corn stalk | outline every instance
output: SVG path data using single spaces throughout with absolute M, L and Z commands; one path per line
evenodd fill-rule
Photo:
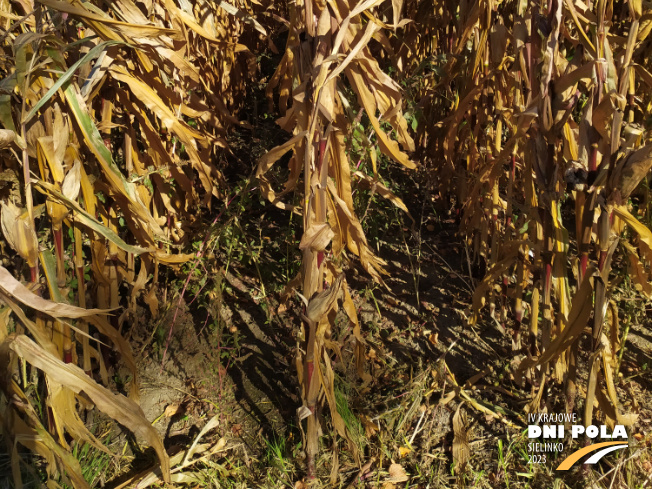
M 303 235 L 299 246 L 302 251 L 301 292 L 305 305 L 298 346 L 297 367 L 303 403 L 299 413 L 301 419 L 307 418 L 306 441 L 309 477 L 315 477 L 315 458 L 318 452 L 318 420 L 320 399 L 326 398 L 335 432 L 350 441 L 346 427 L 336 408 L 333 371 L 330 352 L 338 349 L 330 337 L 335 313 L 340 300 L 354 328 L 358 372 L 367 382 L 369 378 L 362 368 L 364 345 L 355 310 L 342 268 L 347 251 L 358 257 L 362 265 L 375 280 L 382 283 L 385 263 L 372 252 L 354 210 L 352 196 L 353 179 L 346 140 L 358 111 L 363 111 L 373 129 L 377 146 L 383 154 L 409 168 L 415 167 L 404 150 L 413 150 L 413 143 L 407 131 L 407 124 L 402 114 L 400 90 L 396 83 L 383 72 L 367 46 L 372 38 L 384 39 L 383 24 L 373 9 L 383 2 L 376 0 L 357 2 L 324 2 L 308 0 L 290 7 L 290 29 L 285 54 L 269 85 L 269 95 L 278 87 L 280 108 L 283 117 L 277 123 L 293 135 L 288 142 L 272 150 L 261 159 L 257 173 L 265 196 L 278 207 L 302 213 L 303 219 Z M 291 150 L 290 178 L 281 192 L 275 193 L 267 174 L 274 162 Z M 375 148 L 371 148 L 371 175 L 360 173 L 360 180 L 381 189 L 380 193 L 404 209 L 405 205 L 378 180 Z M 298 189 L 301 176 L 303 180 L 302 205 L 295 208 L 282 200 L 285 195 Z M 381 122 L 391 125 L 403 150 L 381 126 Z M 357 100 L 349 100 L 345 93 L 346 86 L 352 90 Z M 397 22 L 400 6 L 395 3 L 392 18 Z M 330 476 L 336 477 L 337 466 L 334 462 Z

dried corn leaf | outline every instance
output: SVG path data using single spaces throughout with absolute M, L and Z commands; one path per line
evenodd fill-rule
M 155 449 L 160 462 L 164 480 L 169 482 L 169 459 L 157 432 L 147 420 L 139 406 L 124 396 L 112 393 L 92 380 L 77 366 L 70 364 L 66 364 L 46 351 L 38 347 L 34 342 L 24 335 L 15 335 L 7 339 L 7 346 L 19 356 L 46 373 L 49 378 L 78 394 L 84 393 L 93 401 L 97 408 L 125 426 L 135 434 L 144 439 Z
M 27 261 L 30 267 L 34 267 L 36 265 L 38 249 L 38 241 L 33 227 L 29 222 L 29 217 L 27 212 L 23 212 L 11 202 L 6 203 L 0 202 L 1 212 L 0 218 L 2 230 L 6 240 L 9 244 L 21 257 Z
M 93 309 L 84 309 L 66 304 L 52 302 L 35 294 L 13 277 L 11 273 L 5 268 L 0 265 L 0 287 L 4 294 L 15 299 L 25 305 L 55 318 L 69 317 L 67 318 L 77 318 L 88 317 L 100 314 L 105 314 L 111 310 Z
M 589 299 L 593 292 L 593 280 L 600 280 L 600 275 L 597 269 L 590 267 L 587 271 L 582 282 L 573 298 L 568 320 L 563 322 L 567 323 L 562 331 L 538 358 L 527 358 L 522 361 L 515 372 L 515 378 L 517 383 L 521 384 L 523 373 L 529 369 L 555 360 L 567 350 L 581 335 L 592 311 L 592 301 Z
M 454 436 L 453 443 L 453 459 L 455 463 L 455 466 L 458 471 L 463 471 L 470 458 L 470 448 L 468 439 L 467 426 L 468 424 L 465 412 L 461 410 L 463 403 L 460 403 L 452 419 Z

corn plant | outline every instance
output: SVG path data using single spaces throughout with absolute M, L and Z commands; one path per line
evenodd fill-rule
M 474 291 L 472 324 L 480 320 L 482 307 L 489 302 L 489 314 L 510 333 L 514 350 L 521 354 L 514 378 L 520 383 L 526 375 L 535 391 L 527 410 L 538 411 L 547 379 L 555 379 L 566 384 L 566 408 L 570 413 L 577 405 L 578 392 L 584 392 L 584 423 L 592 423 L 596 403 L 609 423 L 631 424 L 633 417 L 620 411 L 613 376 L 618 351 L 623 347 L 618 328 L 618 306 L 611 298 L 612 265 L 619 254 L 627 261 L 630 276 L 639 291 L 649 297 L 650 230 L 635 214 L 647 219 L 647 192 L 637 190 L 652 166 L 652 153 L 647 126 L 651 82 L 647 41 L 650 10 L 642 3 L 551 1 L 542 2 L 462 2 L 453 16 L 438 4 L 430 14 L 437 41 L 422 37 L 415 40 L 440 64 L 421 86 L 424 99 L 432 104 L 423 112 L 426 120 L 419 139 L 425 154 L 440 160 L 433 170 L 442 189 L 453 182 L 462 210 L 462 226 L 475 259 L 487 263 L 487 272 Z M 589 384 L 578 389 L 578 362 L 581 335 L 590 324 Z M 421 2 L 411 2 L 411 9 L 425 8 Z
M 1 385 L 9 404 L 2 412 L 3 430 L 11 442 L 13 476 L 17 487 L 22 487 L 18 443 L 45 458 L 49 478 L 64 477 L 75 488 L 88 486 L 75 459 L 70 454 L 69 437 L 107 451 L 84 426 L 76 406 L 96 407 L 126 426 L 156 450 L 164 479 L 169 480 L 169 460 L 158 435 L 139 408 L 136 362 L 121 332 L 124 321 L 137 321 L 136 302 L 143 299 L 155 317 L 158 311 L 157 285 L 159 265 L 176 266 L 192 257 L 180 251 L 190 242 L 188 232 L 197 217 L 196 208 L 221 195 L 222 178 L 216 162 L 228 128 L 238 122 L 228 107 L 238 107 L 245 92 L 244 79 L 251 69 L 251 52 L 237 40 L 248 29 L 264 33 L 265 29 L 244 11 L 224 2 L 163 2 L 120 0 L 103 9 L 92 3 L 43 0 L 0 4 L 3 54 L 0 60 L 1 168 L 9 189 L 1 204 L 1 221 L 6 253 L 11 248 L 17 255 L 13 272 L 0 267 L 0 294 L 3 304 L 0 329 Z M 111 393 L 103 352 L 115 349 L 132 372 L 129 398 Z M 46 394 L 40 407 L 25 392 L 42 375 Z M 123 315 L 107 317 L 108 312 L 127 305 Z M 120 296 L 121 283 L 130 291 L 126 297 Z
M 318 425 L 319 399 L 326 399 L 335 432 L 350 441 L 350 435 L 337 409 L 334 387 L 334 376 L 329 351 L 337 351 L 337 346 L 329 338 L 339 300 L 353 325 L 358 372 L 364 380 L 370 380 L 363 370 L 364 344 L 356 312 L 343 272 L 347 252 L 358 257 L 365 270 L 381 284 L 385 262 L 374 254 L 367 241 L 353 206 L 352 189 L 362 183 L 373 187 L 401 208 L 406 207 L 377 177 L 377 151 L 408 168 L 416 168 L 406 152 L 414 149 L 401 108 L 401 95 L 398 85 L 381 70 L 368 45 L 372 37 L 385 38 L 382 29 L 388 27 L 378 19 L 384 13 L 373 9 L 383 1 L 373 0 L 329 3 L 309 0 L 290 7 L 289 33 L 285 53 L 268 86 L 269 97 L 278 89 L 281 118 L 276 122 L 293 135 L 288 141 L 267 153 L 259 162 L 257 176 L 266 197 L 278 207 L 303 215 L 303 235 L 299 246 L 302 252 L 302 269 L 296 281 L 305 304 L 300 327 L 297 367 L 303 404 L 299 412 L 301 419 L 306 419 L 306 441 L 309 477 L 315 477 L 315 457 L 318 452 Z M 373 130 L 375 144 L 368 143 L 369 172 L 353 171 L 347 144 L 355 118 L 359 120 L 363 112 Z M 289 150 L 292 154 L 289 164 L 290 176 L 281 192 L 274 189 L 267 175 L 273 164 Z M 302 180 L 302 205 L 295 207 L 285 202 L 284 196 L 299 189 Z M 389 16 L 397 23 L 400 9 L 395 5 Z M 335 462 L 331 474 L 336 476 L 337 466 Z M 357 459 L 354 443 L 349 443 Z M 387 132 L 390 127 L 397 140 Z

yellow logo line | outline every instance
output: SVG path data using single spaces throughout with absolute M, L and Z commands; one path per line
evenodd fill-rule
M 600 449 L 606 447 L 616 445 L 622 445 L 626 444 L 626 441 L 613 441 L 611 442 L 604 442 L 591 445 L 583 448 L 573 453 L 566 458 L 556 469 L 558 471 L 564 471 L 569 469 L 580 459 L 586 455 L 592 452 Z

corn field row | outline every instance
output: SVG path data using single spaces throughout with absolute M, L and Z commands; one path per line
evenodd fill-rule
M 457 205 L 471 260 L 486 264 L 486 272 L 475 288 L 469 325 L 496 320 L 511 338 L 514 355 L 520 359 L 512 374 L 528 402 L 524 412 L 537 412 L 550 382 L 564 383 L 566 411 L 582 410 L 584 423 L 591 424 L 598 410 L 609 425 L 631 425 L 636 419 L 620 405 L 613 375 L 623 346 L 618 303 L 611 297 L 615 281 L 629 280 L 636 295 L 652 296 L 649 173 L 652 163 L 650 136 L 652 7 L 642 0 L 451 1 L 399 0 L 298 0 L 289 3 L 266 0 L 114 0 L 106 2 L 54 0 L 0 0 L 0 183 L 2 264 L 0 273 L 0 423 L 13 448 L 11 467 L 16 487 L 22 487 L 19 444 L 46 460 L 48 478 L 65 473 L 72 488 L 89 487 L 70 448 L 73 439 L 107 451 L 82 422 L 79 408 L 93 406 L 130 430 L 156 452 L 163 479 L 170 481 L 170 461 L 160 438 L 139 407 L 138 359 L 122 334 L 142 304 L 156 317 L 161 307 L 159 272 L 195 259 L 189 244 L 197 230 L 199 209 L 218 209 L 228 200 L 222 162 L 229 150 L 228 134 L 251 129 L 245 115 L 247 97 L 260 74 L 259 53 L 276 52 L 278 62 L 267 83 L 267 99 L 287 139 L 256 162 L 255 181 L 269 204 L 302 217 L 301 272 L 290 284 L 303 308 L 296 362 L 306 440 L 306 472 L 313 478 L 319 446 L 319 407 L 326 407 L 334 433 L 346 440 L 351 436 L 336 407 L 332 354 L 339 347 L 330 337 L 337 309 L 347 314 L 356 340 L 356 367 L 362 383 L 374 382 L 364 368 L 365 342 L 345 271 L 354 259 L 372 279 L 382 286 L 387 264 L 369 244 L 353 202 L 355 189 L 369 189 L 407 214 L 407 206 L 393 190 L 405 182 L 382 183 L 381 162 L 389 161 L 408 172 L 424 171 L 440 197 Z M 100 342 L 117 352 L 132 373 L 127 396 L 111 391 Z M 41 405 L 26 391 L 33 374 L 39 376 L 46 396 Z M 271 173 L 287 161 L 288 180 L 279 186 Z M 588 354 L 588 382 L 577 377 L 582 352 Z M 351 134 L 361 133 L 362 150 L 352 159 Z

